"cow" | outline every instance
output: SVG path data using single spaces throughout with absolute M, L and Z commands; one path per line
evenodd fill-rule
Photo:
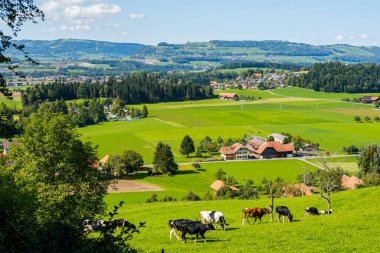
M 242 225 L 244 225 L 244 221 L 246 220 L 249 224 L 251 224 L 248 219 L 250 217 L 256 218 L 255 219 L 254 224 L 256 221 L 258 217 L 261 224 L 261 218 L 266 214 L 270 214 L 271 212 L 271 210 L 267 208 L 245 208 L 243 209 L 242 210 L 242 217 L 241 215 L 242 221 Z
M 307 207 L 305 210 L 305 215 L 307 218 L 309 214 L 315 215 L 319 215 L 318 209 L 314 207 Z
M 95 220 L 93 221 L 89 219 L 85 219 L 83 223 L 84 231 L 88 232 L 97 231 L 98 231 L 105 227 L 106 224 L 104 220 Z
M 112 219 L 107 222 L 105 222 L 105 226 L 108 228 L 112 228 L 117 229 L 120 227 L 125 227 L 129 230 L 137 230 L 136 226 L 133 224 L 124 219 Z
M 278 206 L 276 207 L 277 219 L 279 223 L 280 221 L 280 217 L 283 216 L 283 223 L 286 215 L 288 217 L 288 221 L 292 223 L 293 217 L 290 212 L 288 208 L 289 207 L 283 206 Z
M 332 214 L 333 210 L 331 209 L 327 210 L 323 210 L 319 211 L 319 214 L 324 214 L 322 215 L 328 214 Z
M 206 243 L 206 241 L 204 235 L 207 231 L 211 230 L 215 230 L 215 228 L 211 223 L 207 224 L 203 224 L 199 222 L 195 221 L 191 222 L 184 223 L 178 227 L 180 228 L 179 229 L 182 233 L 181 237 L 184 243 L 186 243 L 186 234 L 191 234 L 189 235 L 195 234 L 196 236 L 195 243 L 197 240 L 199 235 L 203 238 L 205 243 Z
M 224 217 L 222 213 L 218 211 L 201 211 L 200 214 L 200 219 L 201 223 L 206 224 L 211 224 L 215 223 L 215 229 L 216 229 L 219 222 L 221 223 L 221 226 L 224 231 L 228 225 L 226 222 Z
M 178 240 L 181 240 L 178 236 L 176 232 L 176 231 L 180 231 L 181 226 L 182 226 L 187 223 L 192 223 L 196 222 L 201 223 L 198 221 L 194 221 L 187 219 L 180 219 L 176 220 L 169 220 L 169 227 L 171 228 L 170 233 L 170 239 L 172 239 L 172 234 L 174 234 Z M 191 238 L 191 235 L 190 236 Z

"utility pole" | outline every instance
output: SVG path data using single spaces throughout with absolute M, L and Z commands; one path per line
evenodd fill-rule
M 273 222 L 273 218 L 274 206 L 274 201 L 272 187 L 272 183 L 273 182 L 269 181 L 268 186 L 270 192 L 270 196 L 271 204 L 270 203 L 271 212 L 270 216 L 271 222 Z

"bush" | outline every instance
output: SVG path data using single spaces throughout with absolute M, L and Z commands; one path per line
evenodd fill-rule
M 349 154 L 356 154 L 360 151 L 359 150 L 356 146 L 352 145 L 346 148 L 346 152 Z
M 163 202 L 168 202 L 177 201 L 177 199 L 172 197 L 173 196 L 168 196 L 166 195 L 158 201 Z
M 362 178 L 363 182 L 363 185 L 359 185 L 358 187 L 360 188 L 362 187 L 366 187 L 379 186 L 380 184 L 380 176 L 379 174 L 371 173 L 372 174 L 367 174 L 366 176 Z
M 376 122 L 380 122 L 380 117 L 379 116 L 375 116 L 374 119 Z
M 238 196 L 238 192 L 236 191 L 231 190 L 228 186 L 224 186 L 223 188 L 219 189 L 216 193 L 217 200 L 218 199 L 232 199 Z
M 364 116 L 366 117 L 364 118 L 366 122 L 370 122 L 371 120 L 372 119 L 368 116 Z
M 361 117 L 359 116 L 355 116 L 354 119 L 356 122 L 361 122 Z
M 184 196 L 183 200 L 188 201 L 199 201 L 202 199 L 199 196 L 194 193 L 190 191 L 189 192 L 188 194 Z
M 150 198 L 146 200 L 146 203 L 158 202 L 157 195 L 158 194 L 153 194 Z
M 212 192 L 208 191 L 204 194 L 203 199 L 204 200 L 208 200 L 206 201 L 214 200 L 214 194 Z
M 197 170 L 199 170 L 201 167 L 202 166 L 198 163 L 192 163 L 192 167 L 196 169 Z

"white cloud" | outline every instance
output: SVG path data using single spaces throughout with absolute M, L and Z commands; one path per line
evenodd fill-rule
M 130 34 L 126 31 L 121 32 L 122 35 L 126 35 Z
M 339 36 L 334 37 L 334 39 L 340 41 L 344 40 L 344 36 L 340 35 L 337 35 Z
M 359 35 L 360 38 L 364 40 L 368 40 L 369 38 L 370 37 L 366 34 L 363 34 Z
M 351 41 L 352 40 L 356 39 L 356 36 L 350 36 L 348 37 Z
M 78 18 L 76 17 L 83 18 L 98 18 L 103 17 L 108 15 L 112 15 L 121 13 L 121 9 L 118 5 L 112 4 L 110 4 L 112 5 L 100 3 L 102 4 L 98 4 L 87 6 L 83 6 L 75 5 L 69 6 L 64 9 L 64 14 L 69 17 Z
M 106 25 L 108 27 L 114 27 L 117 28 L 122 26 L 119 24 L 120 23 L 115 22 L 107 22 Z
M 145 15 L 143 14 L 133 13 L 131 13 L 128 15 L 129 19 L 144 19 L 145 17 Z
M 53 28 L 48 29 L 49 32 L 62 31 L 70 31 L 91 30 L 90 26 L 105 25 L 104 18 L 109 17 L 122 12 L 120 5 L 105 3 L 109 0 L 43 0 L 40 7 L 45 14 L 47 20 L 51 20 Z M 112 27 L 119 27 L 117 23 L 112 23 Z

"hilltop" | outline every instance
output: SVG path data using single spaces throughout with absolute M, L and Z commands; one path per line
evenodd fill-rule
M 354 46 L 345 44 L 327 45 L 314 45 L 284 41 L 269 40 L 267 41 L 227 41 L 215 40 L 207 42 L 190 42 L 183 44 L 171 44 L 163 42 L 155 46 L 135 43 L 120 43 L 103 41 L 72 39 L 60 39 L 58 40 L 20 40 L 19 43 L 25 45 L 25 49 L 34 58 L 38 60 L 83 60 L 116 59 L 123 58 L 136 60 L 152 64 L 198 64 L 202 62 L 207 65 L 213 66 L 233 61 L 258 61 L 288 63 L 295 63 L 305 65 L 318 62 L 337 61 L 342 61 L 351 63 L 360 62 L 371 62 L 380 63 L 380 48 L 376 47 Z M 15 50 L 7 52 L 13 55 L 17 55 Z

